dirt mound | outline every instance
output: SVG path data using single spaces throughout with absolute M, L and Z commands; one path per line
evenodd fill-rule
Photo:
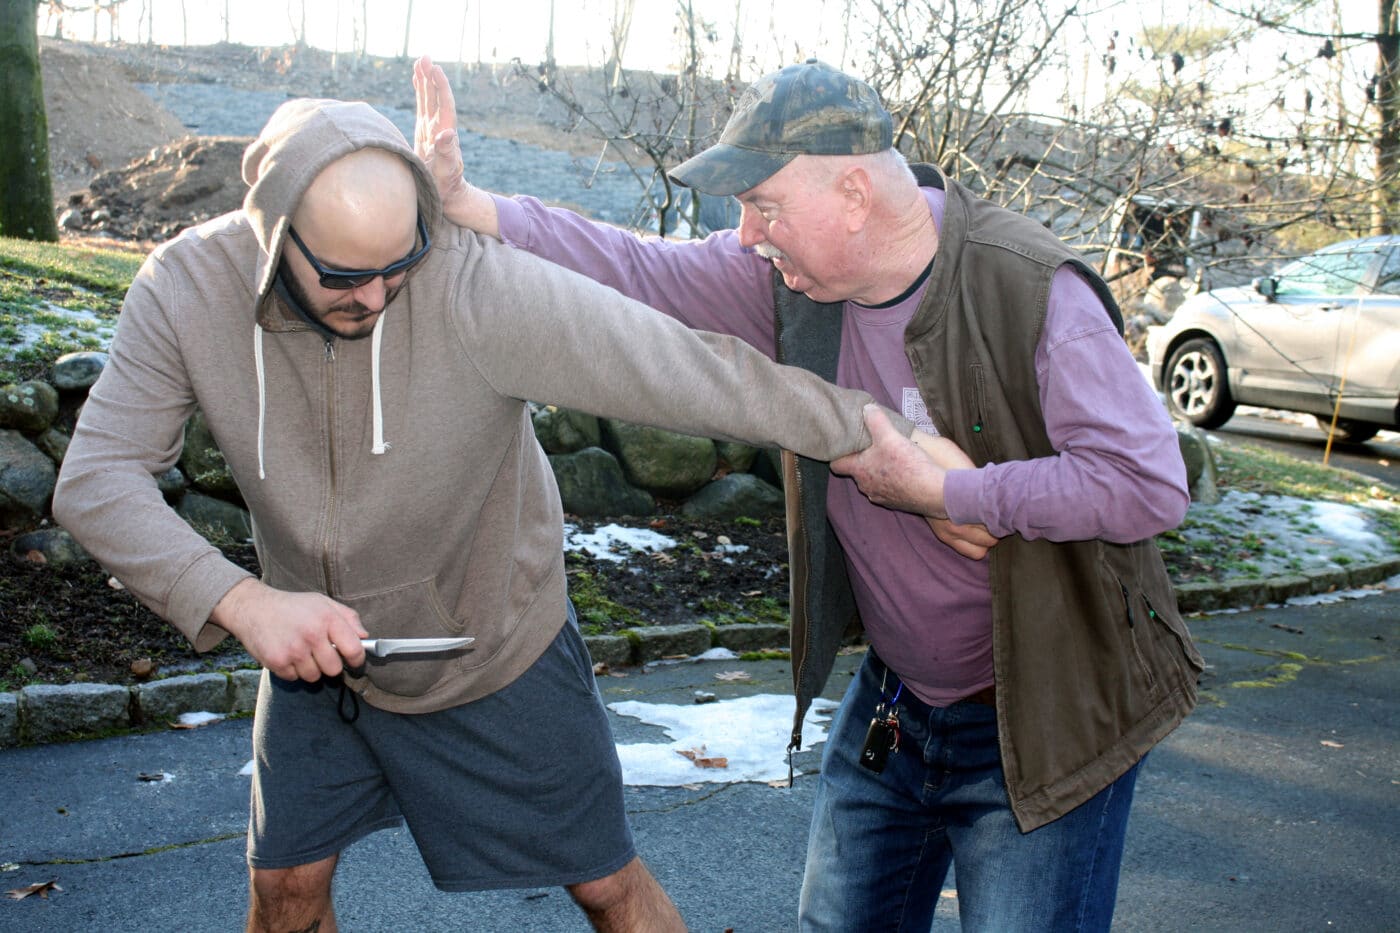
M 183 229 L 240 207 L 245 191 L 240 175 L 240 162 L 249 140 L 239 137 L 188 137 L 156 149 L 120 169 L 99 174 L 87 190 L 73 195 L 60 223 L 66 231 L 98 233 L 125 239 L 160 241 L 168 239 Z
M 111 59 L 90 54 L 82 44 L 41 39 L 41 64 L 49 133 L 50 163 L 56 205 L 66 204 L 69 193 L 85 187 L 96 174 L 126 165 L 131 160 L 183 136 L 187 132 L 179 120 L 135 87 L 123 68 Z

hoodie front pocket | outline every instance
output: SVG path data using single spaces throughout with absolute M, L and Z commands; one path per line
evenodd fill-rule
M 464 634 L 464 625 L 455 621 L 443 606 L 432 578 L 364 595 L 339 597 L 339 601 L 358 612 L 362 624 L 373 638 L 402 638 L 456 636 Z M 387 658 L 366 658 L 363 676 L 383 692 L 404 697 L 424 696 L 455 668 L 464 651 L 459 649 L 447 653 L 393 655 Z

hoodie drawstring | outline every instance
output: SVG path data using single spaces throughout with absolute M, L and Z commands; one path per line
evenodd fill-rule
M 380 351 L 382 339 L 382 330 L 387 314 L 381 311 L 372 331 L 371 360 L 372 386 L 372 454 L 381 455 L 390 450 L 390 445 L 384 441 L 380 378 Z
M 255 323 L 254 354 L 258 391 L 257 451 L 259 480 L 265 480 L 264 461 L 264 437 L 266 402 L 265 375 L 263 352 L 263 329 L 260 324 Z
M 382 329 L 386 315 L 381 314 L 374 326 L 371 342 L 372 357 L 371 364 L 372 386 L 372 453 L 377 456 L 385 453 L 392 448 L 384 439 L 381 389 L 380 384 L 380 361 L 382 338 Z M 263 350 L 263 329 L 260 324 L 255 323 L 253 348 L 258 391 L 257 445 L 258 475 L 260 480 L 265 480 L 264 449 L 266 404 L 265 368 Z

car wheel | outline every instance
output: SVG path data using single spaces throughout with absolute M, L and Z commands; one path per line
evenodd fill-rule
M 1166 369 L 1164 389 L 1170 413 L 1199 427 L 1210 429 L 1223 425 L 1233 415 L 1236 405 L 1229 391 L 1224 360 L 1217 346 L 1209 339 L 1196 338 L 1185 342 L 1172 353 Z
M 1339 418 L 1332 433 L 1335 440 L 1339 442 L 1360 444 L 1370 440 L 1378 433 L 1382 426 L 1375 423 Z M 1331 419 L 1320 416 L 1315 416 L 1319 428 L 1326 434 L 1331 428 Z

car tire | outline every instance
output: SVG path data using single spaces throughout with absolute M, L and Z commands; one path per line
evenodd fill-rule
M 1370 422 L 1339 418 L 1333 430 L 1331 424 L 1331 419 L 1320 416 L 1314 416 L 1319 427 L 1325 434 L 1331 430 L 1334 440 L 1338 442 L 1359 444 L 1370 440 L 1381 430 L 1382 425 Z
M 1170 356 L 1163 378 L 1163 390 L 1172 416 L 1185 420 L 1198 427 L 1209 429 L 1216 428 L 1227 422 L 1234 413 L 1236 404 L 1229 390 L 1226 366 L 1221 352 L 1212 340 L 1197 337 L 1181 344 Z

